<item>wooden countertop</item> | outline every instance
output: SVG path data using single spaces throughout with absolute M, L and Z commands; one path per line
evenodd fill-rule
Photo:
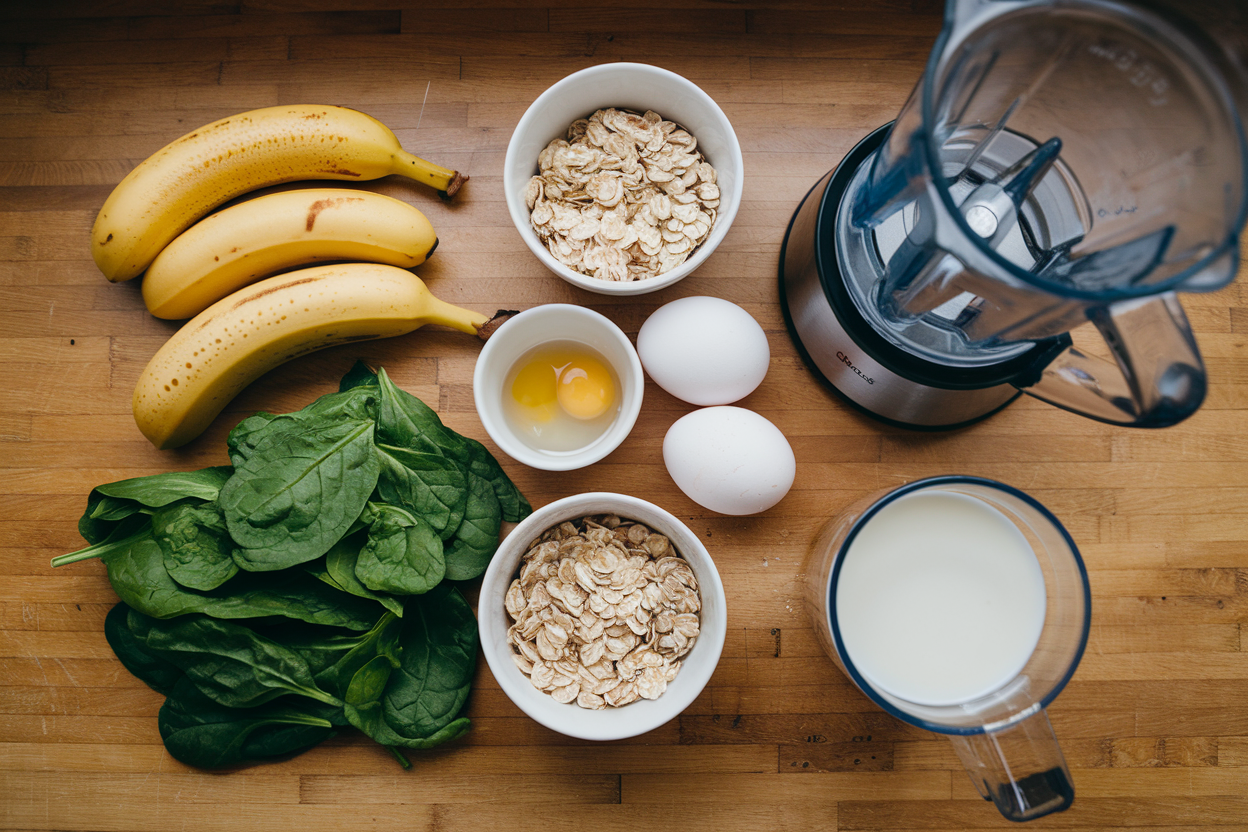
M 423 11 L 390 9 L 404 0 L 195 0 L 171 15 L 160 0 L 43 0 L 0 9 L 0 579 L 0 828 L 31 830 L 301 829 L 532 830 L 957 830 L 1008 826 L 975 792 L 945 739 L 900 724 L 870 704 L 819 651 L 800 601 L 803 555 L 823 520 L 867 491 L 953 471 L 996 478 L 1028 490 L 1064 520 L 1088 561 L 1094 598 L 1092 636 L 1078 673 L 1050 711 L 1077 784 L 1075 807 L 1033 828 L 1200 830 L 1248 828 L 1248 659 L 1240 636 L 1248 605 L 1248 293 L 1244 283 L 1184 300 L 1209 368 L 1210 390 L 1204 409 L 1182 425 L 1155 433 L 1108 427 L 1025 398 L 983 423 L 948 434 L 917 434 L 884 427 L 850 411 L 808 375 L 786 334 L 777 300 L 776 260 L 787 220 L 806 190 L 864 134 L 895 116 L 919 75 L 940 23 L 936 0 L 725 5 L 699 0 L 605 6 L 492 0 Z M 407 150 L 469 173 L 473 180 L 449 206 L 418 185 L 388 179 L 367 186 L 406 199 L 428 213 L 443 240 L 435 258 L 418 272 L 443 299 L 484 311 L 566 301 L 598 309 L 634 335 L 649 312 L 677 296 L 715 294 L 745 306 L 766 328 L 774 356 L 766 382 L 743 403 L 779 425 L 798 455 L 797 483 L 783 503 L 759 516 L 733 519 L 704 511 L 678 492 L 659 461 L 663 432 L 689 408 L 649 383 L 638 427 L 619 451 L 585 471 L 554 475 L 502 461 L 535 506 L 581 490 L 615 490 L 647 498 L 687 519 L 716 557 L 729 598 L 729 639 L 707 691 L 678 719 L 638 739 L 599 746 L 555 735 L 521 715 L 481 665 L 468 712 L 476 725 L 465 739 L 424 756 L 406 773 L 381 748 L 357 735 L 342 736 L 292 760 L 209 775 L 173 761 L 160 745 L 155 716 L 161 700 L 117 663 L 101 632 L 113 595 L 98 561 L 50 570 L 49 557 L 81 547 L 75 525 L 91 486 L 116 479 L 225 462 L 224 434 L 247 411 L 295 409 L 329 390 L 358 356 L 383 366 L 463 433 L 486 439 L 471 402 L 474 343 L 454 332 L 425 330 L 396 340 L 343 347 L 298 359 L 247 390 L 201 440 L 178 452 L 155 451 L 134 428 L 129 401 L 138 372 L 175 326 L 147 315 L 136 284 L 109 285 L 88 256 L 88 230 L 108 191 L 142 158 L 196 126 L 245 109 L 298 101 L 358 107 L 393 127 Z M 615 59 L 656 63 L 688 76 L 718 101 L 739 131 L 747 172 L 743 207 L 723 245 L 697 274 L 658 294 L 614 300 L 576 290 L 546 271 L 525 248 L 509 221 L 500 186 L 504 151 L 513 126 L 537 94 L 568 72 Z

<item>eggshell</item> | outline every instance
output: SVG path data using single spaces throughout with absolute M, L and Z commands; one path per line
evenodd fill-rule
M 685 494 L 704 507 L 727 515 L 747 515 L 767 510 L 780 501 L 792 486 L 795 475 L 795 456 L 785 436 L 773 423 L 752 411 L 737 407 L 719 406 L 694 411 L 677 420 L 667 432 L 663 445 L 664 462 L 671 477 Z
M 770 357 L 769 345 L 763 329 L 749 313 L 730 301 L 708 296 L 696 296 L 675 300 L 656 310 L 641 327 L 637 339 L 637 350 L 645 371 L 663 390 L 684 401 L 699 405 L 723 405 L 740 400 L 756 389 L 766 375 Z

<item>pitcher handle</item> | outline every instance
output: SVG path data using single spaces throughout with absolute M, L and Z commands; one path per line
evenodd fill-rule
M 1015 384 L 1026 393 L 1060 407 L 1110 423 L 1142 427 L 1165 427 L 1178 423 L 1197 410 L 1206 395 L 1207 383 L 1204 366 L 1184 311 L 1173 292 L 1152 297 L 1126 301 L 1090 311 L 1090 317 L 1112 351 L 1116 364 L 1069 347 L 1028 379 L 1021 379 Z
M 1025 821 L 1067 809 L 1074 801 L 1074 789 L 1069 770 L 1045 711 L 1038 708 L 1036 714 L 1002 729 L 969 735 L 955 735 L 950 737 L 956 752 L 980 794 L 987 800 L 991 800 L 1006 820 Z

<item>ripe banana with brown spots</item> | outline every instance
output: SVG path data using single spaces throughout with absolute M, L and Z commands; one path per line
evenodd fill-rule
M 158 318 L 188 319 L 239 288 L 278 272 L 320 261 L 369 261 L 410 269 L 424 262 L 438 244 L 434 229 L 422 212 L 401 200 L 366 191 L 343 188 L 309 188 L 269 194 L 230 207 L 206 217 L 178 236 L 156 257 L 142 279 L 142 295 L 149 311 Z
M 268 278 L 225 297 L 183 325 L 158 351 L 141 374 L 133 396 L 133 412 L 140 431 L 158 448 L 175 448 L 199 436 L 234 397 L 262 374 L 296 357 L 334 345 L 403 335 L 427 324 L 438 324 L 485 337 L 487 316 L 438 300 L 415 274 L 393 266 L 378 264 L 342 264 L 316 266 Z
M 452 197 L 467 177 L 404 152 L 394 134 L 378 120 L 352 109 L 322 105 L 289 105 L 254 110 L 216 121 L 192 132 L 162 148 L 128 174 L 109 196 L 92 227 L 91 244 L 94 260 L 109 281 L 125 281 L 142 273 L 165 246 L 191 225 L 228 200 L 263 187 L 304 179 L 371 180 L 394 173 L 421 181 Z

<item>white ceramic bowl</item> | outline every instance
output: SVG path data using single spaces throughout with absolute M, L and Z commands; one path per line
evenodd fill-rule
M 731 124 L 719 106 L 702 89 L 680 75 L 658 67 L 635 63 L 614 63 L 591 67 L 567 76 L 540 95 L 521 118 L 512 135 L 505 158 L 504 187 L 510 217 L 530 250 L 552 271 L 570 283 L 596 293 L 627 296 L 651 292 L 672 285 L 698 268 L 723 240 L 737 213 L 742 194 L 743 164 L 739 143 Z M 533 230 L 523 192 L 530 178 L 538 172 L 538 156 L 550 141 L 564 136 L 571 122 L 608 107 L 643 112 L 651 109 L 688 130 L 698 140 L 698 148 L 717 172 L 721 200 L 715 225 L 706 239 L 685 263 L 669 272 L 644 280 L 625 282 L 604 281 L 571 269 L 554 258 Z
M 622 330 L 603 315 L 581 306 L 566 304 L 549 304 L 529 309 L 509 319 L 490 336 L 475 362 L 473 392 L 477 411 L 486 431 L 504 453 L 523 464 L 542 470 L 563 471 L 582 468 L 600 460 L 617 448 L 629 434 L 640 412 L 644 389 L 643 369 L 634 347 Z M 596 349 L 614 369 L 621 386 L 620 413 L 609 429 L 590 444 L 572 451 L 541 451 L 526 445 L 509 425 L 504 413 L 505 380 L 511 367 L 525 352 L 544 343 L 557 340 L 578 342 Z
M 526 714 L 544 726 L 568 736 L 590 740 L 614 740 L 640 735 L 663 725 L 683 712 L 701 693 L 716 668 L 726 636 L 726 604 L 723 586 L 711 557 L 697 536 L 675 516 L 650 502 L 626 495 L 600 492 L 569 496 L 538 509 L 521 523 L 504 539 L 483 577 L 478 608 L 481 647 L 491 671 L 505 693 Z M 699 585 L 702 607 L 699 639 L 684 658 L 678 674 L 658 700 L 638 700 L 623 707 L 597 711 L 555 701 L 548 693 L 537 690 L 513 662 L 506 634 L 512 622 L 504 603 L 505 595 L 531 542 L 546 530 L 566 520 L 608 512 L 642 523 L 667 537 L 692 568 Z

